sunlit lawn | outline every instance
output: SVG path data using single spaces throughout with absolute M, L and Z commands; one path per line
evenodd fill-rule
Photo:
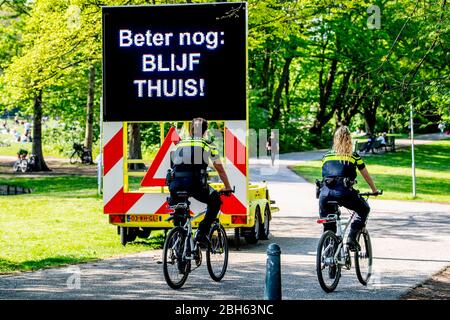
M 12 179 L 6 175 L 0 175 L 0 184 L 18 185 L 31 188 L 35 191 L 31 194 L 12 196 L 0 196 L 0 273 L 28 270 L 71 263 L 83 262 L 128 253 L 136 252 L 161 247 L 163 240 L 162 233 L 158 232 L 148 240 L 139 239 L 135 242 L 124 247 L 120 243 L 116 227 L 109 224 L 107 216 L 102 213 L 102 199 L 96 195 L 96 181 L 94 177 L 73 176 L 61 177 L 27 178 L 21 177 Z
M 450 140 L 445 140 L 426 145 L 415 146 L 416 172 L 417 196 L 414 200 L 436 202 L 450 202 Z M 385 191 L 382 199 L 413 200 L 412 194 L 411 150 L 409 149 L 401 149 L 396 152 L 391 152 L 363 157 L 369 171 L 375 181 L 378 188 Z M 293 168 L 295 172 L 312 182 L 321 177 L 321 161 L 309 161 Z M 363 178 L 359 174 L 357 187 L 364 191 L 369 189 Z

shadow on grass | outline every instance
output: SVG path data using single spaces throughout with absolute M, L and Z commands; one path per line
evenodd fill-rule
M 6 175 L 0 175 L 0 184 L 4 183 L 10 185 L 34 189 L 34 194 L 45 193 L 59 193 L 70 192 L 72 195 L 74 192 L 86 195 L 86 193 L 96 192 L 97 186 L 97 177 L 77 176 L 63 176 L 41 177 L 33 177 L 32 179 L 25 177 L 10 176 Z
M 96 256 L 81 256 L 83 257 L 65 256 L 60 256 L 50 257 L 42 259 L 30 260 L 19 262 L 8 260 L 0 257 L 0 274 L 7 273 L 25 271 L 33 271 L 45 268 L 55 267 L 95 261 L 103 258 L 102 257 Z M 141 251 L 162 249 L 164 242 L 164 235 L 158 235 L 147 239 L 140 239 L 127 244 L 127 246 L 139 245 L 143 247 Z
M 1 258 L 0 259 L 0 273 L 7 273 L 21 271 L 32 271 L 40 269 L 58 266 L 64 266 L 64 265 L 80 263 L 93 261 L 99 258 L 95 257 L 81 257 L 59 256 L 42 259 L 31 260 L 19 262 L 15 262 Z
M 164 234 L 159 234 L 157 235 L 149 237 L 151 238 L 143 239 L 139 239 L 139 238 L 132 242 L 126 244 L 129 245 L 139 245 L 148 246 L 150 250 L 151 249 L 162 249 L 165 241 Z

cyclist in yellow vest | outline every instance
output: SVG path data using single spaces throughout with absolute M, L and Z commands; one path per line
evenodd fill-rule
M 364 227 L 370 209 L 367 203 L 352 186 L 355 182 L 357 175 L 356 169 L 358 169 L 374 193 L 378 191 L 361 157 L 352 151 L 353 146 L 350 132 L 347 126 L 342 126 L 334 133 L 333 149 L 324 155 L 322 162 L 322 168 L 323 186 L 320 191 L 319 201 L 320 211 L 320 216 L 325 217 L 329 214 L 334 214 L 334 206 L 329 204 L 328 201 L 336 201 L 341 205 L 356 212 L 356 215 L 351 224 L 347 242 L 349 248 L 353 251 L 360 248 L 356 240 L 357 233 Z M 329 230 L 336 232 L 336 223 L 328 223 L 324 225 L 324 231 Z
M 203 138 L 208 128 L 208 124 L 206 120 L 202 118 L 194 118 L 191 123 L 190 128 L 190 137 L 179 142 L 172 156 L 173 166 L 173 175 L 169 182 L 170 198 L 170 204 L 173 205 L 181 201 L 177 195 L 177 191 L 185 191 L 197 200 L 207 204 L 207 210 L 204 218 L 200 223 L 195 238 L 196 241 L 204 244 L 208 242 L 207 235 L 210 227 L 212 223 L 216 218 L 221 206 L 221 201 L 219 193 L 208 185 L 207 180 L 207 169 L 210 159 L 219 176 L 224 184 L 224 189 L 220 191 L 227 193 L 232 191 L 229 181 L 216 146 Z

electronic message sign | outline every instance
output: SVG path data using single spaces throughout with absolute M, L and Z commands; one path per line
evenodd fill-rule
M 246 120 L 247 10 L 246 3 L 239 2 L 180 5 L 103 7 L 103 85 L 104 121 L 153 121 L 190 120 L 195 117 L 203 117 L 209 120 Z

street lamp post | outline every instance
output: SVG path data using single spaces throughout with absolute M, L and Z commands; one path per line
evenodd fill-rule
M 98 194 L 101 195 L 102 193 L 102 180 L 103 160 L 103 154 L 102 156 L 103 148 L 102 142 L 103 138 L 103 99 L 101 96 L 100 101 L 100 138 L 99 136 L 100 142 L 100 149 L 99 156 L 97 159 L 97 170 L 98 190 Z
M 411 147 L 412 167 L 412 177 L 413 197 L 416 197 L 416 181 L 415 166 L 415 162 L 414 143 L 414 139 L 413 112 L 413 107 L 411 103 L 410 108 L 410 129 Z

